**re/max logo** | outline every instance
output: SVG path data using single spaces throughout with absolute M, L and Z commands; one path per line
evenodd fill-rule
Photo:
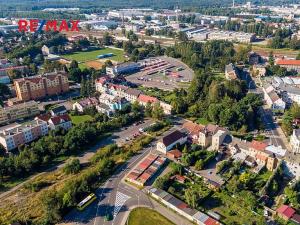
M 58 20 L 42 20 L 32 19 L 30 20 L 19 20 L 18 23 L 18 29 L 21 33 L 22 31 L 27 32 L 27 31 L 34 32 L 38 32 L 43 30 L 48 31 L 60 31 L 58 32 L 65 31 L 79 31 L 78 24 L 79 24 L 79 20 L 73 20 L 69 21 L 69 24 L 66 20 L 62 20 L 58 26 Z

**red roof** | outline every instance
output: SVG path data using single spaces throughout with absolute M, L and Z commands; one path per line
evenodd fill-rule
M 281 59 L 283 60 L 279 60 L 275 63 L 278 65 L 295 65 L 300 66 L 300 60 L 287 60 Z
M 294 214 L 292 218 L 292 220 L 298 223 L 300 223 L 300 215 L 298 214 Z
M 259 151 L 264 151 L 265 149 L 265 148 L 269 145 L 263 142 L 253 140 L 251 143 L 251 148 L 253 148 Z
M 37 118 L 46 122 L 48 122 L 48 121 L 51 117 L 51 115 L 47 114 L 41 114 L 43 115 L 39 115 L 35 118 Z
M 210 217 L 203 223 L 206 225 L 220 225 L 220 223 L 214 219 Z
M 267 161 L 267 159 L 268 157 L 264 155 L 260 154 L 256 154 L 255 157 L 257 159 L 261 161 L 265 161 L 263 162 Z
M 59 125 L 59 124 L 71 121 L 71 119 L 68 114 L 63 114 L 65 115 L 61 115 L 53 117 L 50 119 L 54 125 Z
M 141 94 L 140 96 L 139 94 L 138 101 L 141 102 L 147 103 L 150 102 L 148 103 L 158 102 L 158 99 L 154 97 L 149 96 Z
M 175 158 L 179 158 L 183 155 L 182 154 L 178 149 L 173 149 L 175 150 L 169 150 L 171 151 L 167 152 L 167 155 L 169 155 Z
M 188 205 L 185 203 L 183 202 L 178 205 L 176 206 L 180 209 L 188 208 Z
M 151 174 L 145 173 L 144 173 L 138 178 L 145 181 L 147 181 L 151 176 Z
M 295 214 L 295 210 L 287 205 L 283 205 L 281 206 L 276 210 L 278 214 L 284 215 L 285 217 L 290 218 Z

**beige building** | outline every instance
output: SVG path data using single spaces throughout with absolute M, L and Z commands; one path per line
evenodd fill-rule
M 6 107 L 1 107 L 0 105 L 0 125 L 1 125 L 13 122 L 19 119 L 21 119 L 34 116 L 39 114 L 39 111 L 37 102 L 33 101 L 28 101 L 30 102 L 21 103 L 19 104 Z
M 292 151 L 295 153 L 300 153 L 300 129 L 295 129 L 294 128 L 293 133 L 290 138 L 290 144 L 292 148 Z
M 68 74 L 64 72 L 55 72 L 46 74 L 23 78 L 17 79 L 14 80 L 14 84 L 16 92 L 17 98 L 24 101 L 40 99 L 49 96 L 54 95 L 58 95 L 69 91 Z

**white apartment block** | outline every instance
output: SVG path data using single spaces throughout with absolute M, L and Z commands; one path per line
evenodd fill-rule
M 36 120 L 23 124 L 19 124 L 12 127 L 6 128 L 4 126 L 4 129 L 0 130 L 0 144 L 8 151 L 9 151 L 16 148 L 21 145 L 24 144 L 28 143 L 38 138 L 47 134 L 48 134 L 48 126 L 47 122 L 40 120 Z

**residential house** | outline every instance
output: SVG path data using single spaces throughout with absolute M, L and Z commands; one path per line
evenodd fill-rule
M 289 220 L 291 219 L 296 212 L 293 208 L 287 205 L 281 205 L 276 211 L 277 215 L 284 220 L 288 221 Z
M 209 124 L 205 126 L 204 129 L 199 132 L 198 144 L 205 148 L 211 145 L 213 150 L 218 150 L 218 149 L 224 140 L 225 138 L 229 133 L 227 129 L 211 124 Z
M 128 88 L 125 92 L 125 96 L 126 100 L 132 103 L 136 101 L 137 101 L 137 100 L 139 96 L 142 92 L 141 91 L 136 89 Z
M 181 158 L 182 156 L 182 152 L 177 149 L 173 149 L 175 150 L 171 150 L 167 152 L 166 156 L 171 159 L 173 160 L 177 160 Z
M 119 97 L 105 93 L 102 93 L 100 97 L 99 98 L 99 102 L 108 105 L 110 109 L 114 111 L 117 110 L 122 110 L 128 103 L 128 102 L 125 98 Z
M 65 106 L 63 105 L 56 107 L 50 110 L 50 114 L 53 116 L 57 116 L 66 114 L 67 112 L 67 110 Z
M 188 140 L 192 143 L 198 143 L 199 135 L 200 131 L 202 131 L 205 127 L 204 125 L 193 123 L 192 121 L 188 121 L 184 123 L 182 127 L 183 127 L 183 129 L 188 135 Z
M 65 130 L 69 130 L 72 126 L 72 122 L 70 116 L 67 114 L 63 114 L 65 115 L 60 115 L 52 117 L 48 120 L 48 123 L 51 130 L 55 130 L 61 128 L 63 128 Z
M 279 97 L 274 88 L 272 85 L 268 85 L 263 88 L 264 95 L 264 99 L 269 107 L 274 110 L 284 110 L 286 106 L 286 103 Z
M 181 145 L 187 142 L 187 137 L 185 134 L 178 130 L 176 130 L 166 135 L 157 142 L 157 150 L 165 154 L 169 151 L 175 146 L 178 144 Z
M 265 66 L 260 64 L 255 64 L 257 65 L 253 65 L 252 71 L 252 75 L 255 76 L 264 77 L 266 74 L 266 68 Z
M 300 153 L 300 129 L 295 129 L 294 128 L 293 133 L 290 138 L 290 144 L 292 148 L 292 151 L 295 153 Z
M 157 98 L 142 94 L 141 93 L 138 97 L 137 101 L 142 105 L 145 106 L 149 103 L 152 105 L 153 104 L 159 102 L 159 100 Z
M 225 76 L 227 80 L 234 80 L 239 79 L 239 75 L 237 70 L 234 64 L 231 63 L 225 66 Z
M 99 103 L 99 102 L 96 97 L 92 97 L 90 98 L 86 98 L 76 102 L 73 105 L 73 110 L 77 110 L 79 112 L 84 112 L 85 109 L 92 107 L 96 107 Z

